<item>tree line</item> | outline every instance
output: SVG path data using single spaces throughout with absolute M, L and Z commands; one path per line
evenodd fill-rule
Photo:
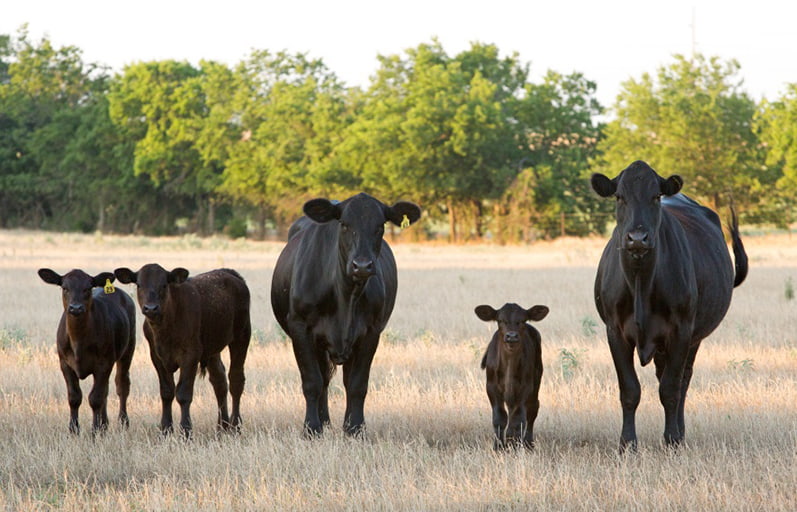
M 322 61 L 305 55 L 256 49 L 234 66 L 204 60 L 197 65 L 171 60 L 132 63 L 116 74 L 101 64 L 84 62 L 79 47 L 55 47 L 48 38 L 32 41 L 24 25 L 16 35 L 0 35 L 0 226 L 152 234 L 227 232 L 230 236 L 284 234 L 305 200 L 314 197 L 343 198 L 362 190 L 388 202 L 409 199 L 423 206 L 426 215 L 417 237 L 445 233 L 453 242 L 488 237 L 499 242 L 528 242 L 536 238 L 603 232 L 613 209 L 589 190 L 588 176 L 597 170 L 613 177 L 635 159 L 646 160 L 663 175 L 682 174 L 689 194 L 714 208 L 724 208 L 732 199 L 746 222 L 787 225 L 795 221 L 797 189 L 797 84 L 791 84 L 777 101 L 755 101 L 743 90 L 737 62 L 702 56 L 676 56 L 654 74 L 627 79 L 609 111 L 595 99 L 597 84 L 581 74 L 550 71 L 538 82 L 530 81 L 530 66 L 515 53 L 504 57 L 495 45 L 472 43 L 466 51 L 450 56 L 436 39 L 396 55 L 379 56 L 379 66 L 366 88 L 346 86 Z

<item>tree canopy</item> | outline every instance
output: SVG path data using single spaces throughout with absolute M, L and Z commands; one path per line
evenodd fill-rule
M 635 159 L 644 159 L 661 173 L 683 175 L 688 194 L 717 208 L 733 200 L 747 222 L 794 223 L 797 177 L 797 84 L 790 85 L 782 97 L 756 104 L 744 91 L 737 62 L 702 56 L 676 56 L 654 74 L 628 78 L 608 112 L 594 97 L 598 84 L 578 72 L 547 71 L 539 81 L 530 80 L 530 64 L 489 44 L 477 43 L 451 56 L 436 39 L 394 55 L 378 55 L 379 66 L 367 88 L 347 87 L 321 60 L 302 54 L 256 49 L 234 66 L 208 61 L 195 64 L 170 60 L 133 63 L 114 76 L 102 65 L 84 62 L 80 49 L 70 46 L 55 48 L 47 38 L 32 42 L 23 26 L 16 36 L 0 35 L 0 226 L 173 234 L 182 228 L 205 234 L 225 230 L 236 237 L 246 233 L 247 223 L 257 237 L 271 229 L 282 235 L 307 199 L 318 196 L 341 198 L 362 190 L 389 202 L 405 198 L 420 203 L 426 212 L 421 231 L 458 241 L 488 237 L 499 242 L 531 241 L 538 237 L 602 233 L 610 213 L 589 189 L 588 174 L 597 170 L 613 176 Z
M 639 80 L 631 79 L 624 83 L 615 106 L 617 118 L 606 126 L 595 163 L 609 175 L 615 175 L 630 162 L 639 159 L 645 160 L 663 174 L 680 174 L 685 180 L 690 194 L 716 208 L 726 204 L 732 197 L 741 202 L 754 206 L 762 187 L 768 184 L 768 175 L 761 173 L 759 144 L 753 128 L 753 120 L 757 106 L 741 88 L 741 81 L 736 76 L 740 66 L 735 61 L 723 62 L 716 58 L 706 58 L 700 55 L 690 58 L 678 55 L 672 64 L 660 67 L 655 78 L 645 73 Z

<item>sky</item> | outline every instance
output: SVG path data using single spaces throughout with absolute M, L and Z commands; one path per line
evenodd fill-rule
M 15 35 L 24 22 L 34 42 L 45 36 L 57 47 L 72 45 L 81 49 L 84 61 L 104 64 L 119 72 L 127 65 L 139 61 L 174 59 L 198 64 L 201 59 L 221 61 L 231 66 L 245 59 L 253 49 L 302 53 L 319 59 L 347 85 L 366 87 L 379 66 L 377 56 L 399 54 L 436 38 L 451 57 L 470 47 L 471 42 L 495 44 L 504 57 L 516 52 L 522 62 L 530 65 L 532 82 L 537 82 L 549 69 L 565 74 L 579 72 L 597 84 L 597 98 L 606 108 L 612 105 L 624 82 L 673 63 L 675 54 L 691 55 L 692 51 L 739 62 L 743 88 L 756 102 L 764 97 L 773 101 L 786 92 L 786 84 L 797 82 L 797 2 L 778 0 L 739 1 L 733 0 L 593 0 L 589 1 L 547 0 L 404 0 L 400 2 L 380 0 L 220 0 L 138 0 L 132 3 L 109 0 L 3 0 L 0 9 L 0 34 Z

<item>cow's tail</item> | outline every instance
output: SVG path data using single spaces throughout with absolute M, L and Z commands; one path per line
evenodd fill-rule
M 731 221 L 730 232 L 732 240 L 732 247 L 734 255 L 735 265 L 735 270 L 734 287 L 739 286 L 745 279 L 748 273 L 748 258 L 746 253 L 739 233 L 738 218 L 733 205 L 731 205 Z

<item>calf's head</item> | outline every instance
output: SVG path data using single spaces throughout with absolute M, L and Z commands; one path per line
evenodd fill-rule
M 74 317 L 79 317 L 92 309 L 92 291 L 94 287 L 104 286 L 107 280 L 113 282 L 115 278 L 114 274 L 105 272 L 92 276 L 79 269 L 73 270 L 62 276 L 48 268 L 38 269 L 38 274 L 45 283 L 56 285 L 62 287 L 62 299 L 65 312 Z
M 482 305 L 475 307 L 476 316 L 485 322 L 496 321 L 498 325 L 498 332 L 499 338 L 506 346 L 510 347 L 517 346 L 521 340 L 524 326 L 527 321 L 539 321 L 545 318 L 549 311 L 549 307 L 542 305 L 536 305 L 529 309 L 525 309 L 518 305 L 513 303 L 507 303 L 498 310 L 488 305 Z
M 375 273 L 375 265 L 380 253 L 385 222 L 390 221 L 399 226 L 413 223 L 420 218 L 421 212 L 418 206 L 410 202 L 400 201 L 391 206 L 385 204 L 371 196 L 364 193 L 360 193 L 342 202 L 335 202 L 321 198 L 313 199 L 304 204 L 303 210 L 306 216 L 316 222 L 323 223 L 337 222 L 338 242 L 338 252 L 347 277 L 355 282 L 364 282 Z
M 137 299 L 143 315 L 151 322 L 158 323 L 162 318 L 163 312 L 169 300 L 169 286 L 180 284 L 186 281 L 189 273 L 186 269 L 179 267 L 167 272 L 160 264 L 145 264 L 137 273 L 127 268 L 117 268 L 114 273 L 119 281 L 126 284 L 133 283 L 137 284 Z
M 661 195 L 669 196 L 679 193 L 684 182 L 680 176 L 674 175 L 664 179 L 644 161 L 635 161 L 612 180 L 600 173 L 593 174 L 591 178 L 592 188 L 602 197 L 616 196 L 616 210 L 617 232 L 620 237 L 620 246 L 635 260 L 641 259 L 650 251 L 654 249 L 661 220 Z

